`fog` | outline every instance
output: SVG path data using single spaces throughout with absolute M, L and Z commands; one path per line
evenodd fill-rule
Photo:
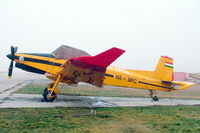
M 184 72 L 200 72 L 199 68 L 200 64 L 199 58 L 200 56 L 200 36 L 200 1 L 198 0 L 114 0 L 57 0 L 0 0 L 0 71 L 7 71 L 10 61 L 5 56 L 10 53 L 10 45 L 18 46 L 18 53 L 50 53 L 58 47 L 64 44 L 84 50 L 93 55 L 97 54 L 112 47 L 118 47 L 127 51 L 118 59 L 112 65 L 124 68 L 146 70 L 153 70 L 158 60 L 161 55 L 166 55 L 174 58 L 174 65 L 175 71 Z M 15 71 L 18 71 L 16 67 Z

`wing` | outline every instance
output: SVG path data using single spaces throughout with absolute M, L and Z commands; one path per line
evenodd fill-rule
M 69 84 L 77 83 L 81 81 L 84 82 L 92 84 L 97 86 L 100 87 L 102 86 L 106 69 L 109 65 L 122 55 L 125 51 L 121 49 L 115 47 L 110 49 L 95 56 L 86 56 L 71 58 L 63 65 L 61 66 L 62 68 L 60 72 L 59 72 L 62 76 L 62 80 L 60 81 Z
M 172 81 L 172 84 L 180 86 L 178 89 L 186 89 L 194 85 L 195 85 L 195 83 L 187 82 L 182 82 L 176 81 Z

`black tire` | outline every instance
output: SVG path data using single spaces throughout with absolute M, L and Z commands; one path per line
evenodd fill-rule
M 46 92 L 47 94 L 48 89 L 46 88 L 45 88 L 42 95 L 45 96 Z
M 52 92 L 48 91 L 48 90 L 49 89 L 45 88 L 43 94 L 43 100 L 41 101 L 48 102 L 52 102 L 56 99 L 56 95 L 54 91 L 52 94 L 53 97 L 49 98 L 48 95 L 48 94 Z
M 158 97 L 157 96 L 153 96 L 155 97 L 152 97 L 154 101 L 158 101 Z

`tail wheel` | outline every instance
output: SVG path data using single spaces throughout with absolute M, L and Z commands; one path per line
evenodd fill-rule
M 43 94 L 43 101 L 48 102 L 53 102 L 56 98 L 57 96 L 55 92 L 52 92 L 51 97 L 49 97 L 49 96 L 51 92 L 51 91 L 48 90 L 48 88 L 45 88 Z
M 155 95 L 158 94 L 154 92 L 156 91 L 150 90 L 149 89 L 150 93 L 151 94 L 149 94 L 153 101 L 159 101 L 158 97 Z M 155 94 L 154 95 L 154 93 L 155 93 Z
M 152 98 L 154 101 L 158 101 L 158 97 L 157 96 L 153 96 Z

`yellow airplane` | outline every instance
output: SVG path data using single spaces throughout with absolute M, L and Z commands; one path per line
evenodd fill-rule
M 13 61 L 16 62 L 15 66 L 23 70 L 35 73 L 45 74 L 47 78 L 48 78 L 54 81 L 47 86 L 44 90 L 43 95 L 43 101 L 49 102 L 53 102 L 57 97 L 59 91 L 57 87 L 59 82 L 67 84 L 78 84 L 78 82 L 83 82 L 91 84 L 101 88 L 104 85 L 108 85 L 125 87 L 134 88 L 145 89 L 150 90 L 150 95 L 154 101 L 158 101 L 157 96 L 153 93 L 156 91 L 166 91 L 166 92 L 185 89 L 190 87 L 194 85 L 194 83 L 173 81 L 173 59 L 169 57 L 165 56 L 161 56 L 159 61 L 154 71 L 144 71 L 138 70 L 124 69 L 116 67 L 109 65 L 125 52 L 124 50 L 115 47 L 110 49 L 95 56 L 88 56 L 72 57 L 68 59 L 60 59 L 56 58 L 51 54 L 16 53 L 18 48 L 11 46 L 11 54 L 6 55 L 11 61 L 8 76 L 11 77 L 13 68 Z

